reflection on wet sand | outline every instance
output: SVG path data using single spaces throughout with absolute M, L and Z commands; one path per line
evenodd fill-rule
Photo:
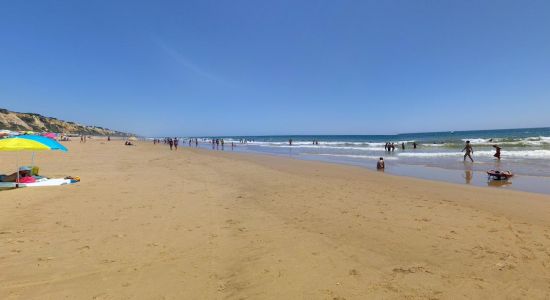
M 488 186 L 495 187 L 506 187 L 511 185 L 513 183 L 509 180 L 493 180 L 489 179 L 487 183 L 488 183 Z
M 470 164 L 464 164 L 465 170 L 464 168 L 464 173 L 463 178 L 465 179 L 465 183 L 467 184 L 471 184 L 471 180 L 472 182 L 474 171 L 473 173 L 472 165 Z
M 470 184 L 473 178 L 473 171 L 471 169 L 467 169 L 463 172 L 465 172 L 464 176 L 465 182 L 466 184 Z

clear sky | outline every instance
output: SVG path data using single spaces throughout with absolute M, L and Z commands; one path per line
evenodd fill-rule
M 0 1 L 0 107 L 18 111 L 39 113 L 49 116 L 148 135 L 366 134 L 550 126 L 550 1 L 434 1 L 365 1 L 299 1 L 238 1 L 141 1 L 137 0 L 73 1 Z

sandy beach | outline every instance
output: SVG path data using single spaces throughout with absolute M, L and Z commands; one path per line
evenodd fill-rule
M 37 153 L 36 160 L 43 174 L 53 176 L 81 176 L 82 182 L 69 186 L 0 191 L 0 299 L 390 299 L 394 298 L 419 299 L 546 299 L 550 297 L 550 196 L 421 180 L 390 175 L 355 167 L 261 155 L 184 148 L 170 152 L 166 146 L 140 142 L 134 147 L 123 146 L 121 142 L 92 140 L 83 145 L 75 141 L 66 144 L 70 151 L 66 154 L 51 152 Z M 15 168 L 16 155 L 29 161 L 30 153 L 1 153 L 0 170 L 9 172 Z

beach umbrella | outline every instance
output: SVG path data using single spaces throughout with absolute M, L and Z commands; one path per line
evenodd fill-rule
M 50 150 L 67 152 L 68 149 L 56 141 L 52 139 L 41 136 L 31 135 L 24 135 L 20 136 L 2 139 L 0 139 L 0 151 L 33 151 L 33 165 L 34 163 L 34 151 Z M 17 172 L 17 182 L 19 179 L 19 172 Z
M 128 139 L 128 140 L 135 141 L 137 140 L 137 138 L 133 136 L 129 138 Z
M 56 141 L 42 136 L 27 135 L 20 136 L 2 139 L 0 141 L 0 151 L 32 151 L 53 150 L 57 150 L 67 152 L 68 149 Z
M 55 139 L 57 136 L 57 134 L 53 133 L 47 133 L 42 136 L 52 139 Z

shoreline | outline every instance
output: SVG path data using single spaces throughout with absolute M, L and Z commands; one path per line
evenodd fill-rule
M 200 299 L 239 298 L 269 299 L 450 298 L 523 298 L 540 299 L 550 296 L 546 278 L 550 277 L 550 196 L 525 192 L 482 188 L 379 173 L 354 166 L 284 158 L 258 154 L 218 152 L 184 148 L 171 152 L 167 146 L 138 142 L 136 147 L 124 146 L 121 141 L 109 142 L 94 140 L 85 144 L 73 143 L 66 155 L 50 152 L 37 153 L 37 164 L 45 175 L 76 175 L 83 179 L 79 184 L 49 188 L 29 188 L 0 192 L 0 282 L 0 299 L 58 298 L 191 298 Z M 0 168 L 12 167 L 14 155 L 0 161 Z
M 417 178 L 426 180 L 464 185 L 511 190 L 550 195 L 550 177 L 545 176 L 516 174 L 512 179 L 505 181 L 501 181 L 487 180 L 487 175 L 482 171 L 473 169 L 471 163 L 466 162 L 464 169 L 446 168 L 436 166 L 401 164 L 394 164 L 391 159 L 386 162 L 386 169 L 384 173 L 411 178 Z M 230 146 L 226 146 L 226 150 L 212 150 L 209 144 L 199 143 L 199 148 L 203 150 L 210 151 L 228 152 L 266 155 L 273 157 L 278 157 L 289 158 L 297 160 L 314 161 L 359 167 L 373 171 L 377 171 L 375 167 L 376 160 L 365 160 L 363 161 L 328 158 L 323 156 L 319 156 L 296 154 L 287 154 L 257 151 L 246 149 L 243 150 L 243 145 L 236 145 L 235 150 L 231 150 Z M 195 149 L 195 147 L 188 147 L 184 142 L 182 148 L 190 148 Z

